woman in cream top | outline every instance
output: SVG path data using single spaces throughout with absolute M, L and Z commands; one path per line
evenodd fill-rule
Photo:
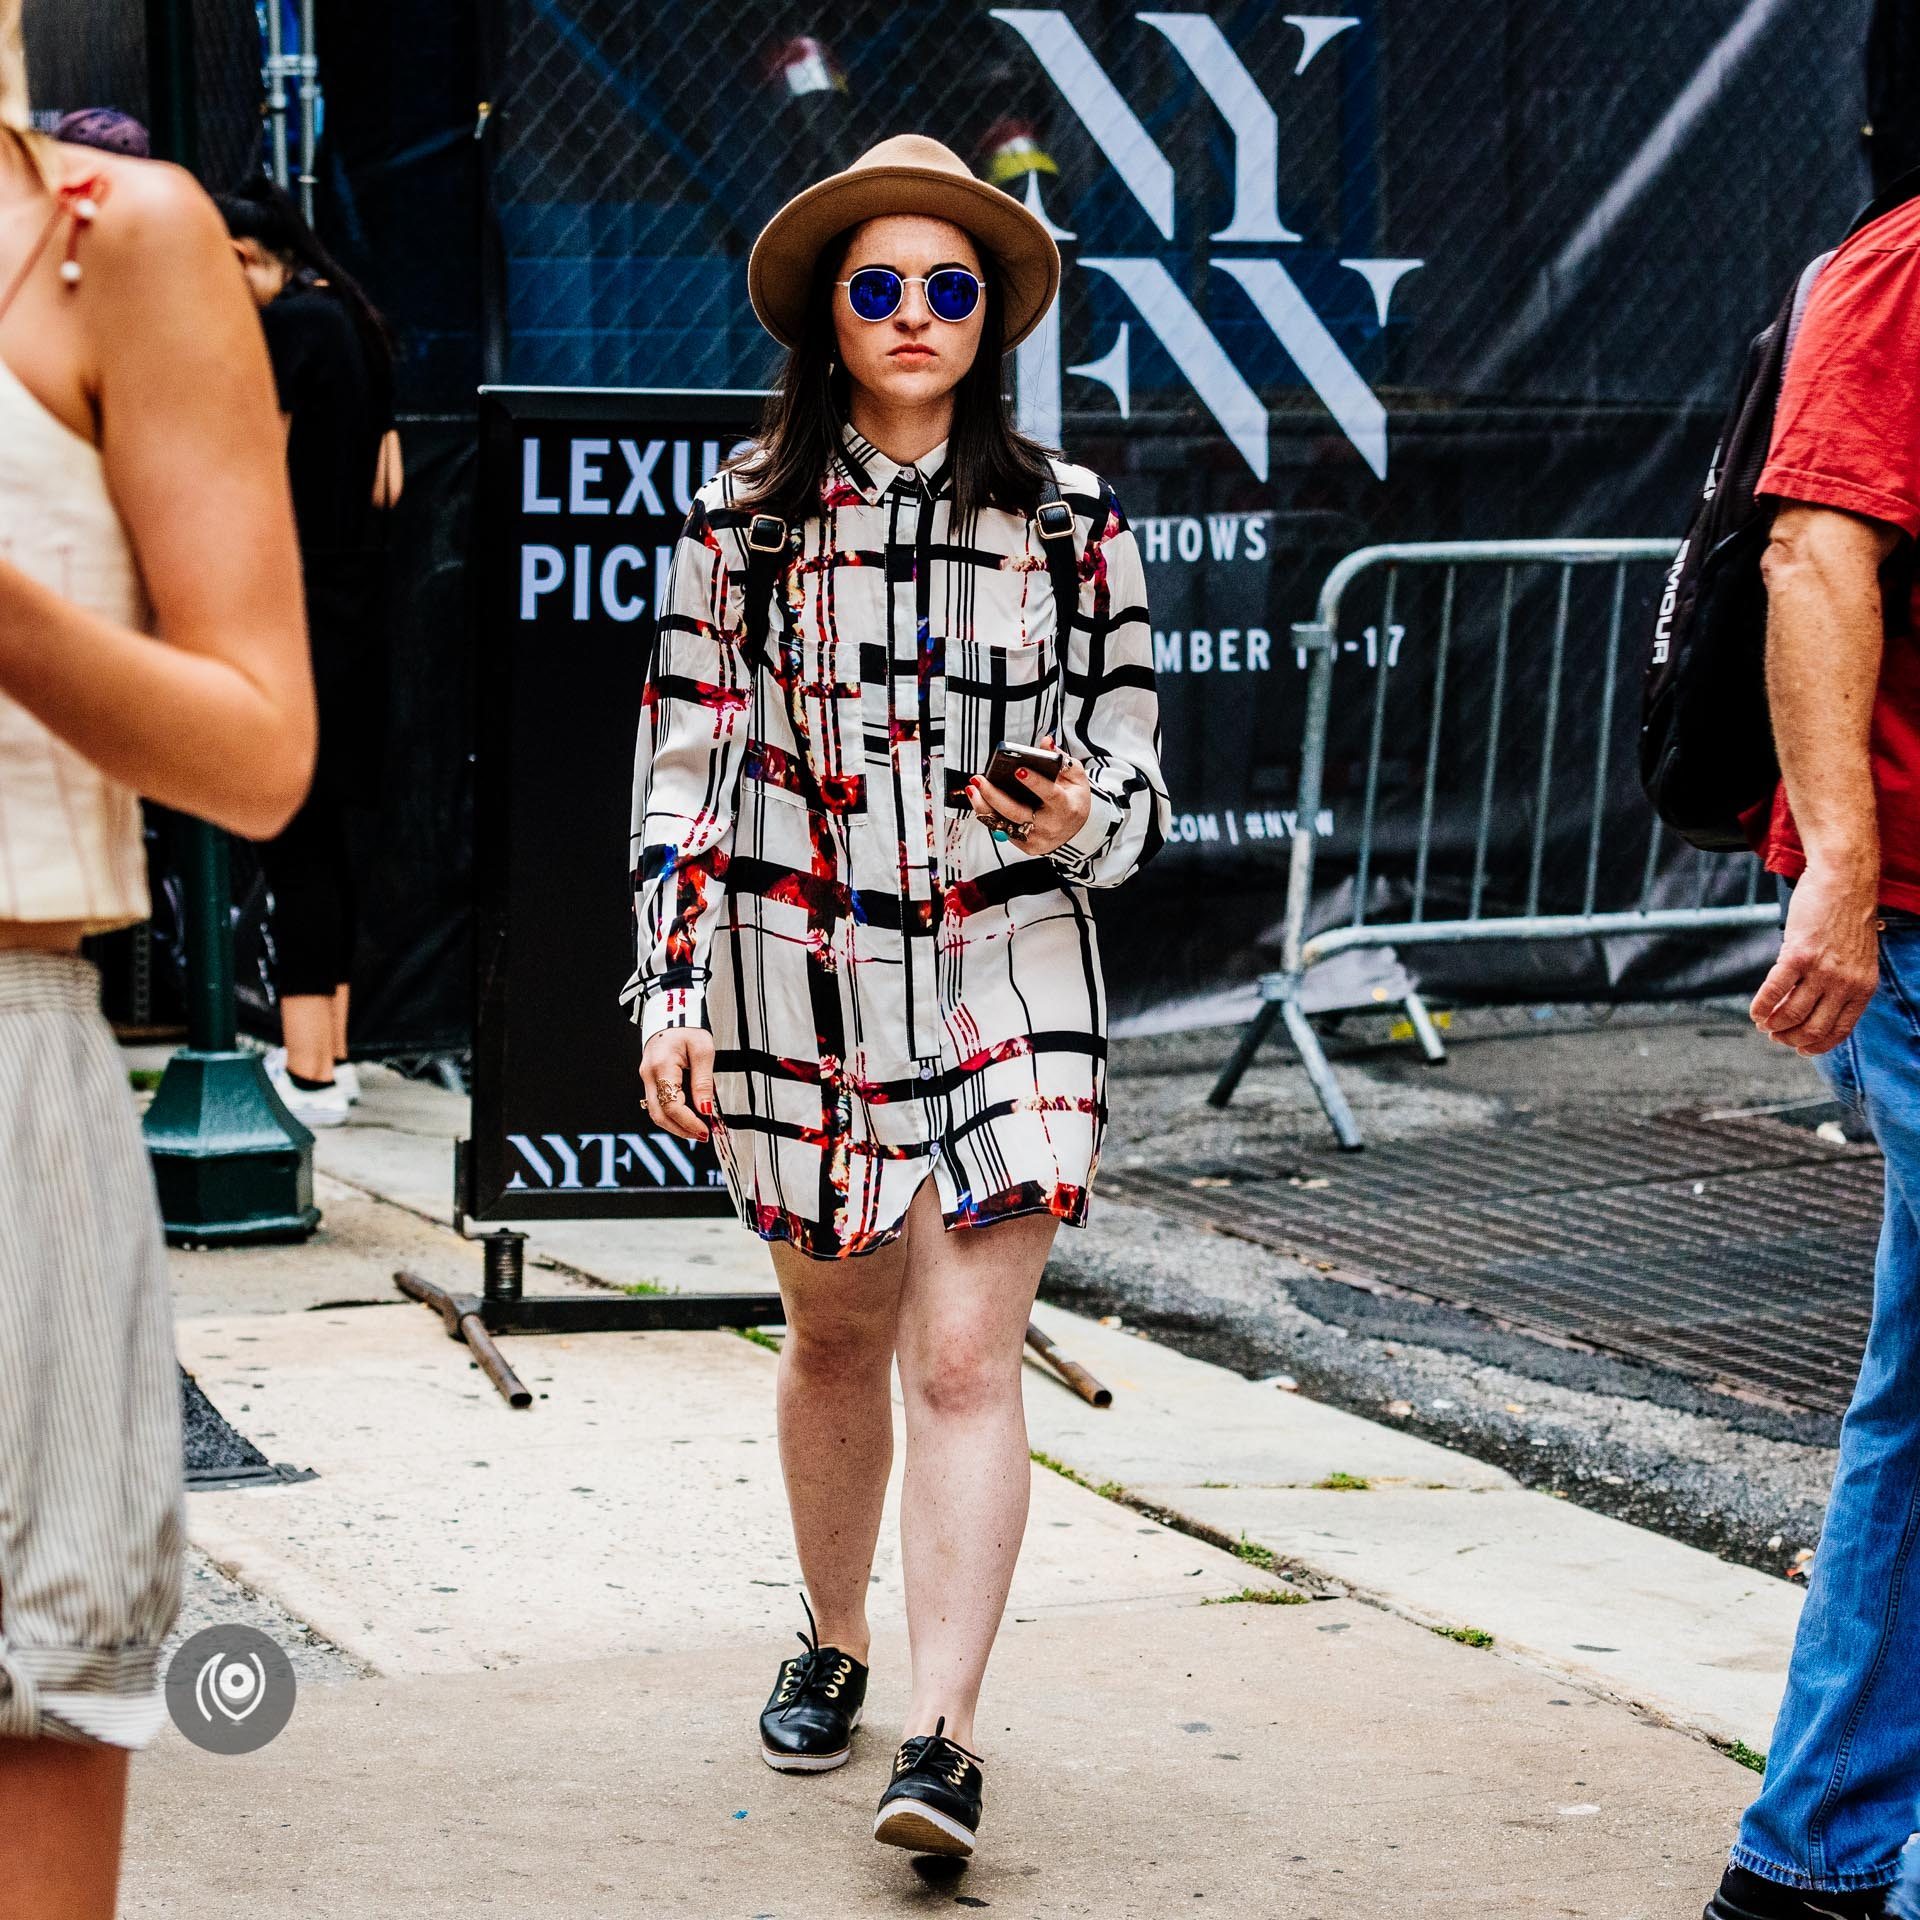
M 128 1758 L 162 1723 L 157 1654 L 179 1606 L 183 1530 L 179 1406 L 166 1265 L 137 1118 L 80 937 L 145 913 L 136 794 L 253 837 L 276 832 L 297 806 L 311 773 L 314 724 L 283 443 L 260 328 L 213 206 L 188 175 L 166 166 L 54 144 L 28 135 L 19 0 L 0 0 L 0 1228 L 0 1807 L 0 1902 L 13 1912 L 112 1920 Z
M 142 921 L 149 911 L 138 796 L 70 747 L 19 701 L 0 692 L 0 921 L 68 925 L 87 935 Z M 149 631 L 151 615 L 127 534 L 108 489 L 101 452 L 46 408 L 0 356 L 0 559 L 64 599 L 124 628 Z

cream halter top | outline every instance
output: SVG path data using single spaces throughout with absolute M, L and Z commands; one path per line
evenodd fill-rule
M 0 693 L 0 921 L 73 922 L 96 933 L 144 920 L 150 911 L 139 799 L 110 779 L 4 693 Z M 150 632 L 150 610 L 125 529 L 108 491 L 100 452 L 45 408 L 0 356 L 0 557 L 53 591 L 118 623 Z

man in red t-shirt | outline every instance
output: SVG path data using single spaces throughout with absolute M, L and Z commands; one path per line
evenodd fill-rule
M 1762 1032 L 1816 1061 L 1840 1098 L 1865 1114 L 1887 1158 L 1888 1184 L 1870 1343 L 1841 1442 L 1839 1465 L 1761 1791 L 1748 1813 L 1707 1920 L 1787 1920 L 1878 1915 L 1920 1811 L 1920 1527 L 1920 642 L 1915 639 L 1913 542 L 1920 533 L 1920 199 L 1877 218 L 1846 243 L 1819 275 L 1787 373 L 1760 491 L 1779 503 L 1764 570 L 1769 600 L 1766 677 L 1783 779 L 1771 809 L 1753 823 L 1767 866 L 1792 885 L 1782 949 L 1751 1010 Z

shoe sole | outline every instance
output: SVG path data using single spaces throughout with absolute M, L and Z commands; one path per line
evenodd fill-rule
M 775 1771 L 794 1773 L 815 1773 L 835 1770 L 849 1762 L 851 1755 L 851 1740 L 847 1747 L 828 1755 L 802 1755 L 783 1752 L 767 1746 L 763 1740 L 762 1757 L 766 1764 Z M 864 1712 L 864 1706 L 849 1725 L 849 1735 L 858 1729 Z
M 977 1837 L 958 1820 L 925 1803 L 914 1801 L 897 1801 L 878 1810 L 872 1834 L 877 1842 L 916 1853 L 962 1858 L 973 1856 Z
M 774 1770 L 787 1773 L 816 1773 L 834 1770 L 848 1763 L 851 1756 L 851 1746 L 829 1755 L 800 1755 L 780 1752 L 763 1744 L 762 1757 L 766 1764 Z

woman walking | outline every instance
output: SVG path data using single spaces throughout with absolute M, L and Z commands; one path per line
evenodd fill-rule
M 297 806 L 311 767 L 313 728 L 294 535 L 266 356 L 213 207 L 185 174 L 147 162 L 63 145 L 28 133 L 18 0 L 0 0 L 0 1222 L 0 1869 L 0 1909 L 44 1920 L 111 1920 L 129 1756 L 163 1724 L 156 1658 L 179 1605 L 183 1535 L 180 1406 L 163 1247 L 139 1127 L 81 937 L 143 920 L 148 907 L 138 794 L 246 834 L 271 834 Z
M 258 849 L 271 898 L 275 985 L 284 1043 L 267 1054 L 267 1070 L 288 1110 L 312 1128 L 341 1125 L 359 1096 L 358 1075 L 349 1058 L 349 988 L 358 924 L 349 824 L 352 806 L 370 797 L 369 744 L 377 744 L 386 683 L 380 652 L 378 511 L 397 504 L 401 486 L 400 451 L 394 423 L 392 349 L 385 324 L 362 290 L 331 257 L 288 196 L 265 178 L 218 202 L 261 318 L 287 433 L 287 458 L 300 544 L 319 717 L 319 754 L 311 792 L 292 822 Z
M 1057 1224 L 1084 1224 L 1105 1116 L 1105 1000 L 1087 888 L 1123 882 L 1156 851 L 1167 826 L 1149 629 L 1137 546 L 1107 485 L 1016 434 L 1002 392 L 1002 355 L 1042 321 L 1058 287 L 1059 257 L 1043 224 L 933 140 L 901 135 L 793 199 L 760 234 L 748 270 L 755 312 L 790 354 L 756 447 L 701 490 L 676 551 L 639 737 L 633 834 L 639 965 L 626 990 L 644 1035 L 642 1079 L 654 1123 L 716 1147 L 742 1220 L 769 1242 L 788 1320 L 777 1389 L 783 1466 L 814 1633 L 782 1668 L 759 1725 L 765 1760 L 782 1771 L 823 1771 L 847 1760 L 867 1687 L 866 1593 L 893 1448 L 889 1373 L 897 1356 L 907 1417 L 902 1536 L 913 1694 L 874 1837 L 916 1851 L 970 1855 L 980 1820 L 984 1764 L 973 1748 L 976 1703 L 1025 1526 L 1031 1472 L 1019 1380 L 1024 1329 Z

